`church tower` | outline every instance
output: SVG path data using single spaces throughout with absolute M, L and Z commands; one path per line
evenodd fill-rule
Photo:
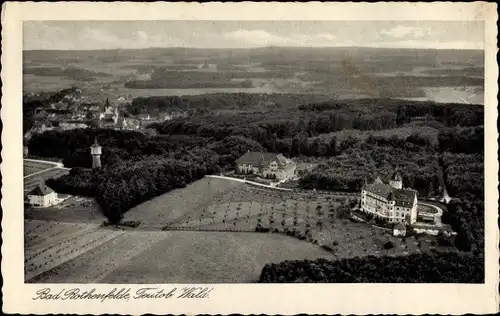
M 96 139 L 94 143 L 91 147 L 92 163 L 92 168 L 100 168 L 101 166 L 101 147 L 97 142 L 97 140 Z
M 402 189 L 402 178 L 397 169 L 396 170 L 392 176 L 390 181 L 389 184 L 394 188 L 398 189 Z

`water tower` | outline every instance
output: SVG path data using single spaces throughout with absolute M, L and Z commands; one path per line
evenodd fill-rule
M 101 166 L 101 161 L 100 156 L 101 158 L 101 152 L 102 148 L 101 147 L 97 142 L 97 140 L 96 139 L 94 143 L 91 147 L 92 163 L 92 168 L 100 168 Z

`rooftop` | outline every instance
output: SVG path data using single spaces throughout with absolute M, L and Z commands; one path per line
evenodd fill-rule
M 237 160 L 237 163 L 242 164 L 263 165 L 267 165 L 273 161 L 277 161 L 278 165 L 282 167 L 290 163 L 290 161 L 285 158 L 282 154 L 265 152 L 252 152 L 248 151 L 242 156 Z
M 395 225 L 394 229 L 401 230 L 406 230 L 406 226 L 402 223 L 397 223 L 399 224 Z
M 388 184 L 383 183 L 378 177 L 374 183 L 365 186 L 364 190 L 374 194 L 382 197 L 386 199 L 395 201 L 395 206 L 408 206 L 412 205 L 414 200 L 416 197 L 416 191 L 409 189 L 397 189 L 393 187 Z
M 52 189 L 47 186 L 42 182 L 41 183 L 28 193 L 28 195 L 43 196 L 54 192 Z

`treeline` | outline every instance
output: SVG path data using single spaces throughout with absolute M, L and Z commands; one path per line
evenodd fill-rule
M 466 128 L 446 128 L 441 130 L 438 135 L 438 149 L 433 143 L 431 138 L 418 133 L 414 133 L 404 138 L 395 136 L 388 137 L 380 136 L 370 136 L 365 139 L 352 134 L 342 142 L 337 141 L 334 136 L 329 143 L 316 139 L 311 147 L 304 146 L 307 142 L 296 140 L 290 151 L 291 156 L 299 154 L 311 156 L 338 156 L 321 164 L 308 174 L 301 178 L 300 185 L 304 188 L 313 188 L 325 190 L 341 190 L 356 191 L 360 189 L 365 180 L 372 181 L 377 175 L 387 179 L 396 166 L 403 172 L 405 186 L 413 188 L 419 192 L 419 196 L 440 195 L 446 183 L 450 196 L 458 196 L 466 192 L 476 195 L 481 196 L 484 185 L 484 166 L 483 162 L 484 140 L 484 131 L 482 126 Z
M 98 77 L 111 77 L 112 75 L 108 73 L 100 72 L 96 72 L 85 69 L 73 67 L 69 67 L 65 68 L 61 67 L 32 67 L 23 69 L 23 74 L 30 74 L 38 76 L 57 76 L 64 77 L 75 80 L 94 80 Z
M 463 153 L 471 154 L 484 152 L 484 128 L 481 124 L 481 126 L 470 127 L 466 128 L 462 127 L 456 127 L 444 129 L 440 132 L 438 139 L 440 148 L 442 152 Z
M 96 139 L 102 147 L 102 153 L 101 160 L 103 165 L 111 165 L 123 160 L 136 159 L 147 156 L 169 156 L 176 157 L 180 151 L 201 148 L 206 148 L 212 150 L 219 155 L 218 164 L 222 167 L 230 166 L 240 156 L 247 151 L 266 151 L 257 141 L 236 135 L 218 140 L 214 138 L 189 135 L 163 135 L 151 137 L 135 131 L 121 131 L 106 129 L 75 129 L 66 131 L 47 131 L 43 133 L 34 135 L 28 143 L 29 153 L 41 157 L 56 157 L 61 159 L 66 167 L 83 167 L 88 168 L 92 166 L 92 159 L 90 155 L 90 148 Z
M 454 199 L 448 204 L 447 209 L 443 214 L 442 221 L 445 223 L 450 224 L 457 235 L 455 239 L 455 245 L 460 250 L 469 252 L 470 251 L 476 256 L 480 258 L 484 258 L 484 200 L 478 196 L 468 195 L 469 196 L 458 199 Z
M 138 89 L 192 89 L 215 88 L 253 88 L 254 86 L 251 80 L 244 80 L 240 82 L 225 81 L 220 79 L 219 80 L 215 79 L 210 81 L 200 82 L 197 80 L 190 80 L 178 81 L 165 79 L 160 81 L 146 80 L 134 80 L 128 81 L 124 84 L 125 88 Z
M 261 273 L 259 283 L 484 283 L 484 264 L 483 259 L 472 255 L 465 255 L 454 253 L 436 253 L 434 254 L 415 254 L 407 256 L 393 257 L 379 257 L 371 256 L 333 261 L 325 259 L 296 261 L 286 261 L 276 264 L 266 264 Z
M 340 191 L 360 191 L 365 182 L 370 183 L 380 176 L 383 181 L 388 182 L 396 167 L 403 172 L 401 172 L 405 186 L 416 189 L 420 197 L 440 194 L 444 181 L 438 159 L 438 153 L 431 151 L 424 147 L 416 150 L 387 146 L 382 146 L 366 142 L 358 144 L 347 149 L 339 156 L 329 159 L 315 168 L 300 179 L 300 186 L 305 189 L 331 190 Z
M 182 188 L 192 182 L 201 178 L 206 174 L 219 171 L 217 157 L 213 151 L 202 149 L 195 149 L 188 151 L 175 152 L 174 157 L 147 156 L 137 160 L 122 161 L 98 170 L 91 170 L 78 168 L 72 169 L 70 174 L 57 179 L 51 179 L 47 181 L 48 185 L 60 193 L 75 194 L 95 197 L 104 214 L 111 223 L 118 223 L 122 218 L 124 213 L 134 206 L 177 188 Z
M 442 221 L 452 225 L 453 230 L 457 232 L 456 241 L 456 245 L 460 250 L 467 251 L 472 251 L 479 256 L 483 256 L 484 252 L 484 162 L 484 152 L 479 152 L 472 154 L 445 152 L 442 156 L 440 163 L 442 164 L 444 176 L 448 192 L 453 198 L 443 215 Z
M 213 93 L 211 94 L 176 96 L 162 96 L 140 97 L 134 98 L 131 104 L 127 105 L 127 110 L 132 114 L 149 113 L 153 113 L 179 109 L 204 111 L 215 110 L 249 110 L 266 108 L 263 104 L 267 101 L 288 107 L 293 107 L 297 104 L 327 100 L 328 96 L 315 95 L 309 94 L 305 95 L 299 94 L 260 94 L 238 93 Z

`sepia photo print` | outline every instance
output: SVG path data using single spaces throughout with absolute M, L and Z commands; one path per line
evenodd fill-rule
M 313 21 L 44 21 L 23 23 L 23 106 L 26 282 L 105 283 L 388 282 L 484 282 L 483 194 L 483 164 L 484 26 L 483 22 Z
M 214 14 L 156 18 L 151 6 L 137 6 L 148 20 L 133 15 L 87 18 L 54 16 L 46 12 L 39 19 L 25 18 L 15 25 L 23 27 L 17 59 L 23 65 L 18 78 L 19 98 L 2 99 L 2 121 L 7 122 L 7 109 L 17 108 L 19 129 L 4 127 L 2 141 L 19 144 L 3 150 L 2 174 L 14 174 L 3 183 L 2 206 L 7 214 L 7 199 L 21 207 L 15 229 L 3 219 L 4 237 L 19 234 L 15 252 L 24 259 L 16 275 L 31 304 L 67 304 L 90 300 L 87 308 L 115 304 L 127 312 L 133 301 L 181 300 L 190 313 L 231 313 L 234 306 L 280 293 L 300 306 L 317 296 L 317 309 L 279 309 L 269 301 L 268 313 L 326 312 L 329 294 L 336 304 L 351 302 L 345 312 L 428 313 L 425 304 L 410 311 L 402 300 L 400 309 L 369 309 L 395 294 L 407 292 L 420 301 L 435 292 L 462 300 L 458 286 L 490 289 L 499 271 L 492 264 L 492 243 L 499 238 L 489 225 L 496 221 L 498 170 L 496 138 L 495 64 L 486 56 L 491 47 L 485 18 L 409 18 L 395 13 L 379 18 L 368 12 L 358 19 L 326 20 L 323 15 L 291 18 L 260 18 L 249 9 L 252 19 L 237 15 L 230 19 Z M 8 155 L 22 162 L 22 173 L 9 163 Z M 356 303 L 356 292 L 374 302 Z M 219 303 L 208 310 L 210 300 Z

